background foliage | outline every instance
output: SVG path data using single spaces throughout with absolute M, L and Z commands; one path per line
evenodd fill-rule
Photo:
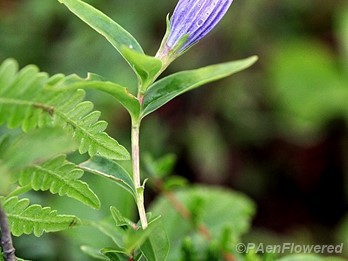
M 186 177 L 193 182 L 217 185 L 240 191 L 248 195 L 258 205 L 251 231 L 243 238 L 245 242 L 289 242 L 331 244 L 345 242 L 347 247 L 348 229 L 347 203 L 348 199 L 348 167 L 347 163 L 348 147 L 347 125 L 348 113 L 348 6 L 345 0 L 267 1 L 235 1 L 227 15 L 213 33 L 171 65 L 167 73 L 258 54 L 260 59 L 257 65 L 238 75 L 210 85 L 215 88 L 203 88 L 184 95 L 162 108 L 143 122 L 141 150 L 149 151 L 157 157 L 171 152 L 177 155 L 175 174 Z M 28 0 L 0 0 L 0 61 L 13 56 L 21 65 L 36 64 L 43 72 L 68 74 L 76 73 L 84 77 L 87 72 L 95 72 L 106 78 L 135 87 L 136 82 L 131 71 L 122 59 L 105 40 L 68 12 L 56 1 Z M 108 14 L 133 34 L 141 43 L 147 53 L 155 54 L 165 30 L 164 16 L 173 9 L 175 2 L 148 0 L 144 1 L 94 0 L 88 2 Z M 26 236 L 16 240 L 17 251 L 28 254 L 27 247 L 35 247 L 35 260 L 81 260 L 80 243 L 103 247 L 109 243 L 108 239 L 94 237 L 95 231 L 81 227 L 75 230 L 57 234 L 47 234 L 38 239 L 30 240 Z M 121 143 L 129 146 L 129 119 L 127 113 L 122 109 L 107 95 L 91 91 L 86 94 L 103 114 L 103 118 L 109 122 L 108 133 L 113 134 Z M 98 178 L 85 175 L 102 202 L 102 213 L 109 213 L 108 205 L 116 205 L 121 212 L 130 218 L 134 215 L 132 199 L 124 192 Z M 101 214 L 71 200 L 63 201 L 43 192 L 41 196 L 31 195 L 31 202 L 52 206 L 66 213 L 72 212 L 77 206 L 81 212 L 80 216 L 97 220 Z M 82 155 L 72 155 L 70 159 L 79 163 L 84 159 Z M 150 192 L 146 196 L 149 205 L 156 194 Z M 60 254 L 62 248 L 68 250 Z

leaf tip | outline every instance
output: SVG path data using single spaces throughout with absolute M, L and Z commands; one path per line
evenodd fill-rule
M 256 55 L 254 55 L 249 58 L 253 64 L 254 63 L 257 61 L 258 61 L 259 57 Z

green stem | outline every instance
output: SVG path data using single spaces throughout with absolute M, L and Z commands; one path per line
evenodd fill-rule
M 131 141 L 132 145 L 132 156 L 133 176 L 133 180 L 136 192 L 136 202 L 140 219 L 142 228 L 145 230 L 148 225 L 144 204 L 144 188 L 141 184 L 140 177 L 140 167 L 139 144 L 139 137 L 140 125 L 140 121 L 132 121 Z

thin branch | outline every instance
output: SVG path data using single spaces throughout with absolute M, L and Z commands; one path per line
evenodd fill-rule
M 1 238 L 1 244 L 5 261 L 16 261 L 17 259 L 15 255 L 15 249 L 13 246 L 12 239 L 8 222 L 8 219 L 6 214 L 0 203 L 0 218 Z

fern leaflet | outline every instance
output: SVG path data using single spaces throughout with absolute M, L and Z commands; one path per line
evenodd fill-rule
M 30 185 L 31 188 L 36 191 L 40 190 L 43 191 L 49 190 L 53 194 L 58 194 L 61 196 L 66 195 L 79 201 L 91 207 L 96 208 L 100 208 L 100 201 L 93 191 L 89 188 L 88 184 L 78 179 L 83 175 L 83 170 L 76 167 L 74 163 L 67 162 L 64 155 L 55 158 L 40 165 L 33 165 L 22 170 L 19 176 L 19 184 L 22 186 Z
M 39 72 L 37 67 L 30 65 L 25 67 L 19 71 L 15 61 L 10 59 L 3 62 L 0 66 L 0 124 L 6 123 L 10 128 L 21 127 L 25 132 L 38 127 L 61 126 L 68 130 L 78 143 L 80 153 L 88 152 L 90 156 L 99 155 L 116 160 L 124 160 L 129 159 L 129 154 L 127 150 L 105 132 L 108 123 L 99 120 L 100 112 L 93 110 L 93 103 L 84 100 L 86 93 L 82 90 L 69 90 L 69 88 L 55 88 L 55 86 L 74 84 L 69 82 L 69 76 L 59 75 L 55 75 L 50 78 L 46 73 Z
M 33 234 L 38 237 L 42 235 L 45 232 L 53 232 L 67 229 L 74 226 L 78 225 L 82 222 L 76 217 L 71 215 L 58 215 L 57 211 L 53 210 L 49 207 L 42 207 L 36 204 L 30 205 L 29 199 L 23 199 L 19 200 L 18 197 L 12 197 L 3 202 L 3 207 L 6 212 L 8 216 L 9 221 L 12 234 L 16 236 L 19 236 L 23 234 Z

